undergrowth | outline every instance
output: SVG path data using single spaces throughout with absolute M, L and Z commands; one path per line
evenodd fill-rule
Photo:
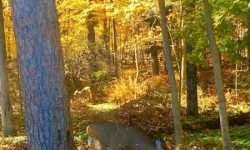
M 86 149 L 86 138 L 85 129 L 88 124 L 95 122 L 119 122 L 134 125 L 142 128 L 146 131 L 155 131 L 158 136 L 163 137 L 170 148 L 173 148 L 174 144 L 173 123 L 172 111 L 171 96 L 167 76 L 163 75 L 147 78 L 140 76 L 137 83 L 135 83 L 133 72 L 129 72 L 130 75 L 125 75 L 120 78 L 108 83 L 104 88 L 105 97 L 102 98 L 107 102 L 101 104 L 89 103 L 80 97 L 71 101 L 71 108 L 72 124 L 76 143 L 79 149 Z M 198 93 L 199 113 L 201 115 L 197 118 L 189 117 L 185 116 L 186 104 L 186 96 L 181 94 L 181 104 L 182 122 L 192 125 L 202 121 L 213 120 L 214 118 L 218 118 L 218 104 L 214 86 L 205 91 L 198 83 Z M 209 149 L 218 150 L 222 149 L 221 134 L 219 129 L 211 130 L 210 128 L 205 130 L 194 131 L 188 130 L 183 132 L 185 149 Z M 4 138 L 2 134 L 0 136 L 0 150 L 24 149 L 27 148 L 27 142 L 25 128 L 24 116 L 20 112 L 20 101 L 13 101 L 14 120 L 16 124 L 17 134 L 12 137 Z M 225 96 L 227 100 L 227 110 L 230 115 L 236 115 L 245 112 L 249 112 L 250 107 L 249 102 L 247 99 L 250 95 L 248 90 L 242 90 L 237 93 L 237 98 L 236 96 L 232 87 L 227 87 L 227 89 L 232 89 L 225 92 Z M 231 142 L 234 149 L 239 150 L 250 149 L 250 124 L 245 124 L 242 126 L 231 126 L 230 129 Z M 177 79 L 177 86 L 179 83 Z

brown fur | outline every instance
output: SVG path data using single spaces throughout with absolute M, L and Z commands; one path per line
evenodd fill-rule
M 156 146 L 152 141 L 140 128 L 129 126 L 123 124 L 111 123 L 96 123 L 88 126 L 86 130 L 87 134 L 93 139 L 95 145 L 95 149 L 98 150 L 105 150 L 106 148 L 110 148 L 114 150 L 128 149 L 135 150 L 157 150 Z

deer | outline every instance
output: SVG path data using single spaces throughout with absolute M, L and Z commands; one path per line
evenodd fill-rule
M 94 145 L 94 149 L 97 150 L 150 150 L 163 150 L 166 148 L 163 148 L 161 142 L 158 140 L 154 143 L 142 129 L 140 128 L 127 125 L 118 123 L 93 123 L 95 124 L 91 124 L 86 128 L 86 132 L 88 136 L 88 145 L 92 144 L 93 141 Z

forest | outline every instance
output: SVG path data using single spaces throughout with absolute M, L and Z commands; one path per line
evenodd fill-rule
M 1 108 L 0 145 L 0 150 L 102 150 L 106 149 L 119 150 L 139 149 L 144 150 L 232 150 L 246 150 L 250 149 L 250 80 L 250 1 L 244 0 L 98 0 L 0 0 L 0 104 Z

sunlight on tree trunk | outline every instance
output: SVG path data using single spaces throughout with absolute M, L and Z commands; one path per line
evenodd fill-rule
M 182 49 L 181 56 L 181 91 L 180 93 L 182 94 L 186 94 L 186 81 L 187 77 L 185 76 L 187 76 L 186 71 L 187 67 L 186 66 L 187 58 L 186 47 L 186 43 L 185 39 L 181 39 L 181 51 Z
M 181 80 L 180 85 L 180 90 L 181 90 L 179 94 L 180 96 L 179 95 L 180 104 L 181 106 L 181 95 L 185 95 L 186 93 L 186 63 L 187 59 L 186 48 L 186 41 L 183 36 L 180 43 L 181 43 L 181 67 L 180 72 L 181 70 L 180 77 Z M 180 0 L 180 14 L 181 12 L 180 25 L 181 31 L 184 31 L 184 26 L 183 9 L 182 0 Z
M 169 32 L 167 26 L 166 18 L 165 13 L 165 4 L 164 0 L 158 0 L 159 7 L 160 11 L 161 23 L 162 32 L 164 48 L 164 51 L 166 59 L 166 64 L 169 77 L 169 80 L 172 98 L 172 108 L 174 121 L 175 135 L 175 147 L 177 150 L 181 150 L 182 148 L 182 130 L 180 118 L 181 117 L 180 112 L 180 107 L 178 99 L 178 95 L 177 93 L 175 77 L 172 63 L 171 58 L 170 48 L 169 37 Z
M 133 64 L 135 64 L 136 68 L 136 72 L 134 80 L 134 84 L 135 88 L 137 88 L 137 84 L 139 76 L 139 71 L 138 58 L 137 43 L 136 39 L 137 38 L 133 37 L 134 43 L 134 45 L 132 46 L 134 50 L 133 52 L 132 50 L 133 56 Z M 132 35 L 135 35 L 136 31 L 135 30 L 135 20 L 133 16 L 132 16 L 131 20 L 132 30 Z M 137 96 L 136 91 L 134 94 L 134 98 L 138 97 Z M 133 13 L 132 11 L 131 14 Z M 133 1 L 132 3 L 134 3 Z
M 217 93 L 219 104 L 219 110 L 220 120 L 221 130 L 223 142 L 223 149 L 226 150 L 230 150 L 231 148 L 229 132 L 228 120 L 227 116 L 226 107 L 226 102 L 224 93 L 223 88 L 222 78 L 221 71 L 221 67 L 219 55 L 218 50 L 217 52 L 215 37 L 213 30 L 212 23 L 211 14 L 209 8 L 209 4 L 208 0 L 203 0 L 204 12 L 205 13 L 206 27 L 208 39 L 209 39 L 210 49 L 212 56 L 214 71 L 215 81 Z

